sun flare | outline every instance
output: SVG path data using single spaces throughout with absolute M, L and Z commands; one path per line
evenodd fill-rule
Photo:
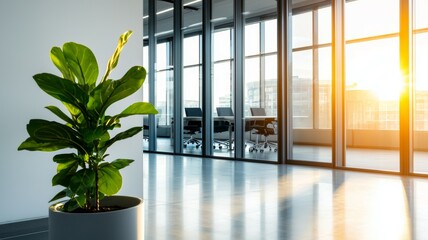
M 396 100 L 398 101 L 400 97 L 402 89 L 402 85 L 399 83 L 391 83 L 387 85 L 379 85 L 374 87 L 373 90 L 376 95 L 379 99 L 379 100 L 388 101 Z
M 369 87 L 381 101 L 392 101 L 394 100 L 399 101 L 403 88 L 402 78 L 400 73 L 397 73 L 393 75 L 392 74 L 388 77 L 386 79 L 385 77 L 383 81 L 378 81 Z

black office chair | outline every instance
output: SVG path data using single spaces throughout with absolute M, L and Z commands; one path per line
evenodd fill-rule
M 253 142 L 253 146 L 249 148 L 249 152 L 258 151 L 263 152 L 267 148 L 271 150 L 277 151 L 277 144 L 272 142 L 268 141 L 268 136 L 277 134 L 277 128 L 275 118 L 262 118 L 264 119 L 250 121 L 249 128 L 252 130 L 251 133 L 257 135 L 256 141 Z M 252 116 L 267 116 L 264 108 L 250 108 Z M 264 136 L 264 141 L 262 142 L 259 141 L 261 136 Z
M 230 122 L 232 121 L 219 120 L 215 120 L 214 123 L 214 133 L 229 132 L 230 127 L 232 132 L 233 130 L 234 132 L 234 124 Z M 234 115 L 232 108 L 228 107 L 218 107 L 216 108 L 217 112 L 218 117 L 233 117 Z M 219 149 L 222 149 L 223 145 L 230 149 L 234 149 L 233 148 L 232 146 L 234 141 L 230 137 L 226 140 L 222 140 L 216 139 L 213 141 L 218 144 Z M 214 146 L 214 150 L 216 148 L 215 144 Z
M 185 129 L 184 134 L 188 134 L 191 136 L 187 139 L 183 139 L 183 147 L 186 148 L 188 144 L 195 144 L 197 149 L 198 148 L 202 145 L 202 141 L 198 140 L 193 136 L 201 132 L 202 123 L 202 119 L 197 119 L 195 120 L 190 120 L 186 121 L 183 127 L 184 131 Z M 198 117 L 202 118 L 202 112 L 201 108 L 185 108 L 185 112 L 187 117 Z
M 234 115 L 233 111 L 231 107 L 218 107 L 216 108 L 218 116 L 234 116 Z
M 149 136 L 149 129 L 148 116 L 145 116 L 143 119 L 143 140 L 148 141 L 149 137 L 148 134 Z

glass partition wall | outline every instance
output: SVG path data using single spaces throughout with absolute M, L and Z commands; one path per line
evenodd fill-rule
M 149 82 L 143 89 L 145 98 L 155 103 L 161 113 L 143 123 L 149 127 L 145 132 L 145 150 L 258 161 L 316 165 L 372 171 L 383 171 L 407 174 L 428 174 L 427 149 L 425 137 L 428 104 L 425 104 L 428 78 L 424 66 L 428 64 L 428 19 L 422 10 L 428 8 L 425 0 L 296 0 L 283 2 L 250 0 L 176 1 L 156 0 L 152 25 L 145 14 L 144 64 L 149 71 Z M 187 116 L 187 108 L 199 111 L 195 116 Z M 278 139 L 284 139 L 281 146 L 278 145 Z M 150 36 L 149 27 L 155 27 Z M 195 142 L 185 142 L 192 138 Z M 179 12 L 174 6 L 180 6 Z M 282 149 L 278 156 L 277 149 Z
M 150 65 L 154 65 L 153 98 L 160 113 L 156 117 L 156 148 L 150 149 L 151 140 L 149 134 L 145 134 L 145 150 L 221 157 L 226 158 L 244 158 L 277 162 L 275 120 L 268 124 L 273 133 L 266 134 L 264 128 L 257 130 L 246 125 L 251 114 L 250 107 L 265 108 L 267 116 L 276 118 L 277 46 L 276 1 L 261 2 L 254 0 L 248 0 L 236 9 L 236 0 L 206 2 L 199 0 L 193 1 L 183 0 L 179 1 L 181 10 L 177 11 L 175 1 L 154 0 L 156 9 L 153 22 L 150 26 L 150 16 L 145 16 L 145 27 L 154 26 L 156 30 L 153 38 L 156 43 L 154 63 L 150 64 L 149 31 L 145 30 L 144 60 L 146 68 L 150 69 Z M 238 17 L 243 21 L 242 25 L 235 23 Z M 151 91 L 144 89 L 145 93 L 150 95 Z M 181 18 L 177 18 L 175 14 L 180 14 Z M 210 9 L 204 11 L 204 6 Z M 187 111 L 197 111 L 192 114 Z M 143 3 L 148 6 L 149 1 Z M 241 55 L 238 48 L 242 48 Z M 242 40 L 242 44 L 237 41 Z

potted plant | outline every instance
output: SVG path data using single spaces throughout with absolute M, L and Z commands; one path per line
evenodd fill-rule
M 98 81 L 98 66 L 97 61 L 92 51 L 84 45 L 72 42 L 65 43 L 62 48 L 53 46 L 50 53 L 51 60 L 61 73 L 62 77 L 47 73 L 35 74 L 33 78 L 42 90 L 63 103 L 68 114 L 56 106 L 45 107 L 64 122 L 63 123 L 40 119 L 31 119 L 27 125 L 28 138 L 19 146 L 17 150 L 42 151 L 48 152 L 66 149 L 72 149 L 68 154 L 64 150 L 52 158 L 57 165 L 57 173 L 53 176 L 52 183 L 54 187 L 58 185 L 64 188 L 52 198 L 50 202 L 56 202 L 49 209 L 49 235 L 51 239 L 142 239 L 142 199 L 123 196 L 116 196 L 122 185 L 122 177 L 119 171 L 134 161 L 130 159 L 117 159 L 109 162 L 107 151 L 115 142 L 135 136 L 142 130 L 142 126 L 136 126 L 111 136 L 111 130 L 121 128 L 120 119 L 134 115 L 154 114 L 158 112 L 151 103 L 137 102 L 132 104 L 121 112 L 114 115 L 108 115 L 107 110 L 112 104 L 129 96 L 139 90 L 146 78 L 146 70 L 140 66 L 131 67 L 120 80 L 109 79 L 109 74 L 117 65 L 121 51 L 131 35 L 133 31 L 127 31 L 121 35 L 116 49 L 108 62 L 106 71 L 103 77 Z M 65 201 L 57 203 L 65 197 Z

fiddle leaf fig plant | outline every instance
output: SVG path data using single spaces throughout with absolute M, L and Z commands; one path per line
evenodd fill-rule
M 28 138 L 19 146 L 17 150 L 42 151 L 48 152 L 71 148 L 72 152 L 67 153 L 63 151 L 52 158 L 57 165 L 57 172 L 52 179 L 52 186 L 61 186 L 65 188 L 52 198 L 50 202 L 66 198 L 63 211 L 71 212 L 80 209 L 86 212 L 104 211 L 100 205 L 100 199 L 116 194 L 121 189 L 122 183 L 121 169 L 131 164 L 134 160 L 128 159 L 116 159 L 108 162 L 108 148 L 118 141 L 133 137 L 142 130 L 142 126 L 136 126 L 111 136 L 111 130 L 121 128 L 120 119 L 135 115 L 155 114 L 159 113 L 152 104 L 145 102 L 135 102 L 121 112 L 113 115 L 106 114 L 108 109 L 112 104 L 131 95 L 140 89 L 146 77 L 146 70 L 141 66 L 133 66 L 118 80 L 109 79 L 110 72 L 117 66 L 122 49 L 133 32 L 127 31 L 121 35 L 115 51 L 109 60 L 104 76 L 97 82 L 99 73 L 98 64 L 93 52 L 86 46 L 72 42 L 65 43 L 62 48 L 53 46 L 50 53 L 51 60 L 61 73 L 62 76 L 46 73 L 35 74 L 33 78 L 37 84 L 44 92 L 60 101 L 64 105 L 66 112 L 55 106 L 46 106 L 48 110 L 58 117 L 62 122 L 39 119 L 31 119 L 27 125 Z

